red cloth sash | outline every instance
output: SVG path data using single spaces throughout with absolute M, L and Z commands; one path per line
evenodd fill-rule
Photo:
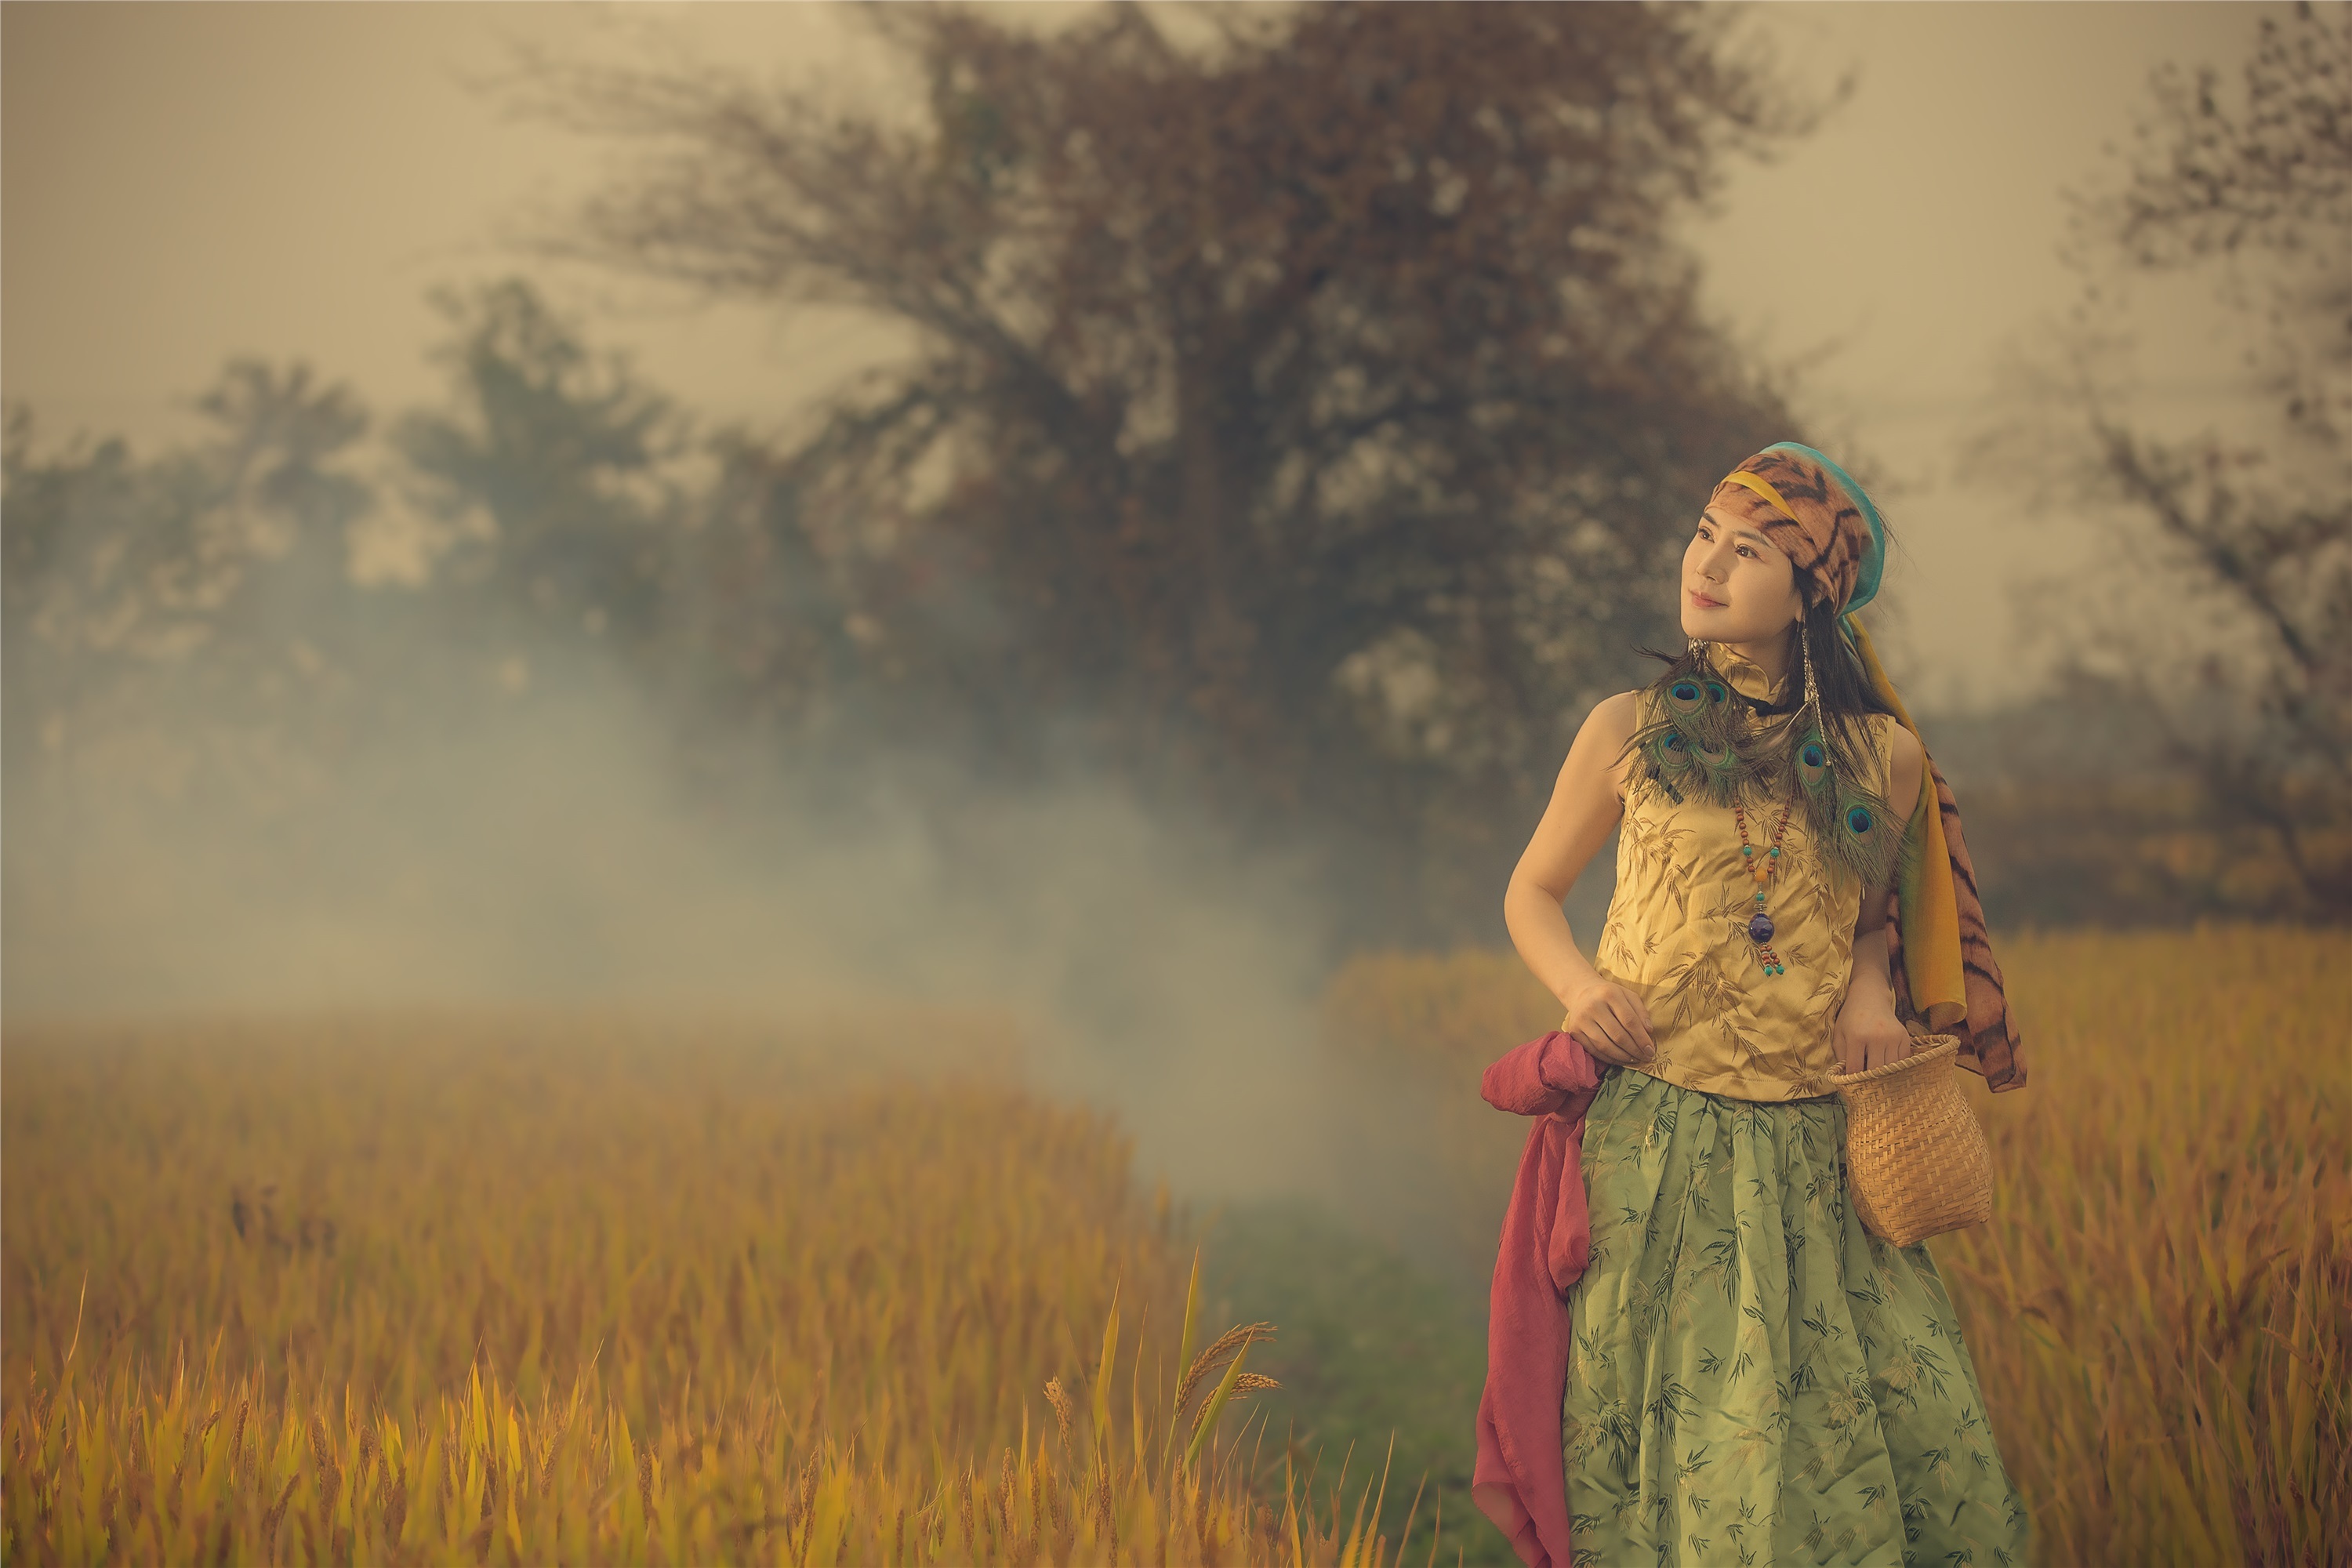
M 1488 1369 L 1478 1413 L 1473 1496 L 1479 1509 L 1503 1531 L 1528 1568 L 1567 1568 L 1573 1562 L 1564 1479 L 1561 1411 L 1571 1331 L 1566 1297 L 1589 1260 L 1590 1224 L 1580 1159 L 1583 1120 L 1601 1081 L 1601 1067 L 1570 1035 L 1555 1031 L 1519 1046 L 1485 1070 L 1482 1096 L 1497 1110 L 1537 1118 L 1525 1147 L 1503 1225 L 1490 1293 Z

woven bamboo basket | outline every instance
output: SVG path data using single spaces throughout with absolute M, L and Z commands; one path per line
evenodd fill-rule
M 1850 1191 L 1858 1215 L 1867 1231 L 1902 1247 L 1991 1217 L 1993 1194 L 1991 1156 L 1986 1139 L 1958 1080 L 1957 1036 L 1930 1036 L 1917 1042 L 1913 1055 L 1859 1073 L 1832 1079 L 1847 1110 L 1846 1152 Z

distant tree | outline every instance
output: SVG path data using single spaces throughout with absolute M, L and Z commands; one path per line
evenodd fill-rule
M 743 432 L 723 430 L 712 436 L 702 451 L 714 471 L 694 493 L 689 524 L 674 538 L 661 670 L 688 700 L 679 716 L 732 727 L 748 721 L 804 747 L 822 748 L 841 740 L 856 708 L 860 739 L 883 738 L 876 711 L 908 673 L 876 644 L 873 624 L 849 601 L 841 563 L 828 559 L 806 527 L 801 487 L 790 460 Z M 877 592 L 876 574 L 864 573 L 864 593 Z
M 1118 5 L 1043 37 L 966 7 L 879 7 L 872 20 L 929 86 L 917 121 L 761 89 L 729 74 L 538 67 L 534 100 L 546 113 L 660 151 L 592 202 L 551 247 L 731 297 L 853 302 L 913 331 L 915 356 L 843 399 L 782 469 L 872 658 L 1002 737 L 1031 733 L 1041 714 L 1085 718 L 1102 753 L 1136 772 L 1212 781 L 1225 806 L 1270 823 L 1335 815 L 1422 852 L 1486 917 L 1500 853 L 1518 835 L 1587 701 L 1626 676 L 1630 643 L 1666 633 L 1664 575 L 1684 521 L 1728 462 L 1791 425 L 1693 305 L 1697 264 L 1670 239 L 1669 216 L 1710 191 L 1726 152 L 1762 149 L 1804 122 L 1751 62 L 1717 48 L 1718 18 L 1696 7 L 1341 5 L 1213 10 L 1210 45 L 1180 48 L 1140 9 Z
M 341 530 L 370 503 L 365 482 L 332 467 L 364 433 L 368 416 L 346 387 L 317 385 L 306 366 L 278 368 L 238 359 L 196 403 L 211 432 L 195 448 L 141 465 L 120 438 L 47 454 L 38 452 L 31 411 L 11 410 L 5 450 L 5 588 L 11 598 L 11 629 L 51 644 L 151 658 L 169 657 L 209 640 L 237 595 L 254 587 L 257 565 L 296 553 L 331 555 L 341 549 Z
M 347 387 L 320 384 L 307 368 L 236 360 L 196 403 L 208 429 L 193 446 L 142 461 L 119 438 L 43 450 L 29 411 L 11 410 L 0 468 L 0 627 L 5 627 L 7 747 L 11 767 L 45 757 L 61 761 L 134 744 L 157 787 L 171 787 L 197 765 L 186 734 L 167 737 L 153 730 L 153 715 L 198 708 L 215 718 L 216 763 L 266 773 L 294 714 L 331 701 L 347 672 L 336 641 L 352 621 L 320 602 L 343 591 L 347 528 L 374 503 L 371 485 L 350 464 L 368 416 Z
M 526 282 L 436 294 L 451 332 L 434 353 L 452 372 L 448 401 L 394 419 L 389 449 L 366 442 L 370 417 L 348 387 L 323 384 L 308 370 L 236 359 L 194 404 L 205 425 L 193 442 L 144 457 L 119 438 L 45 443 L 28 408 L 9 411 L 0 484 L 0 632 L 5 632 L 6 759 L 20 782 L 56 762 L 69 779 L 98 768 L 172 792 L 210 782 L 264 805 L 302 778 L 319 784 L 362 738 L 493 721 L 547 671 L 601 647 L 689 720 L 713 713 L 805 728 L 861 670 L 862 658 L 769 451 L 734 433 L 699 438 L 670 403 L 615 358 L 595 354 Z
M 594 351 L 579 322 L 556 312 L 530 281 L 517 277 L 467 291 L 439 289 L 433 298 L 450 330 L 433 355 L 450 374 L 446 405 L 404 415 L 392 430 L 410 497 L 434 533 L 432 610 L 452 637 L 485 651 L 519 644 L 557 658 L 601 647 L 634 677 L 672 698 L 680 721 L 751 721 L 804 739 L 855 689 L 869 703 L 898 671 L 859 638 L 868 622 L 844 611 L 837 568 L 816 549 L 804 524 L 798 476 L 764 444 L 731 429 L 707 433 L 621 356 Z
M 2060 377 L 2071 415 L 2061 432 L 2061 469 L 2080 500 L 2121 514 L 2132 538 L 2155 543 L 2189 601 L 2124 640 L 2131 658 L 2116 675 L 2132 703 L 2161 717 L 2178 763 L 2200 784 L 2191 815 L 2218 845 L 2264 836 L 2277 847 L 2273 866 L 2246 870 L 2242 854 L 2182 853 L 2179 891 L 2194 908 L 2244 908 L 2352 921 L 2352 6 L 2305 5 L 2261 23 L 2260 41 L 2233 91 L 2220 71 L 2166 69 L 2116 177 L 2079 199 L 2076 215 L 2090 306 L 2137 276 L 2208 278 L 2239 321 L 2253 400 L 2242 423 L 2190 434 L 2159 432 L 2133 412 L 2094 347 L 2082 349 Z
M 411 469 L 420 510 L 438 521 L 448 549 L 434 568 L 449 588 L 488 597 L 471 619 L 502 624 L 507 612 L 522 609 L 541 632 L 642 646 L 656 635 L 684 490 L 675 466 L 690 448 L 691 430 L 669 400 L 644 384 L 624 359 L 597 353 L 522 279 L 508 279 L 469 291 L 437 290 L 433 298 L 451 333 L 434 353 L 450 374 L 452 406 L 406 415 L 394 425 L 391 441 Z

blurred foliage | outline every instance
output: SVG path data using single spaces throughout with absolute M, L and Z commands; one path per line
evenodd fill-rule
M 13 778 L 23 779 L 26 759 L 78 760 L 173 793 L 226 781 L 239 793 L 275 799 L 302 788 L 350 730 L 352 652 L 369 630 L 368 605 L 351 589 L 344 532 L 373 503 L 371 485 L 352 467 L 368 416 L 346 387 L 320 385 L 307 370 L 236 360 L 196 404 L 207 434 L 190 447 L 142 461 L 118 438 L 42 450 L 29 411 L 11 409 L 0 461 L 0 639 L 5 639 L 5 737 Z M 173 711 L 206 714 L 202 730 L 168 734 L 153 721 Z
M 2218 816 L 2210 809 L 2210 793 L 2199 780 L 2173 778 L 2105 780 L 2093 786 L 2012 782 L 1970 791 L 1967 816 L 1968 837 L 1979 866 L 1989 868 L 1980 887 L 1989 919 L 2007 929 L 2084 925 L 2123 928 L 2188 924 L 2200 919 L 2305 910 L 2307 868 L 2352 856 L 2352 829 L 2302 829 L 2298 859 L 2264 824 L 2236 816 Z M 2288 785 L 2284 799 L 2301 811 L 2308 784 Z
M 1929 742 L 1964 803 L 1966 828 L 1989 918 L 1996 929 L 2082 925 L 2183 926 L 2206 919 L 2318 915 L 2286 839 L 2245 813 L 2214 809 L 2212 777 L 2203 758 L 2184 753 L 2176 726 L 2197 710 L 2175 696 L 2162 702 L 2141 683 L 2075 674 L 2044 698 L 1991 713 L 1925 719 Z M 2280 782 L 2284 797 L 2308 819 L 2296 842 L 2316 862 L 2352 852 L 2352 825 L 2328 829 L 2323 782 L 2308 773 Z
M 669 584 L 671 539 L 687 497 L 667 466 L 684 451 L 689 435 L 667 400 L 642 384 L 621 359 L 598 360 L 526 283 L 509 279 L 469 296 L 443 289 L 434 299 L 451 332 L 435 354 L 450 371 L 455 408 L 411 413 L 396 424 L 392 443 L 410 466 L 422 511 L 443 526 L 450 549 L 443 569 L 454 583 L 529 608 L 557 625 L 636 646 L 654 635 Z
M 2116 781 L 2101 805 L 2030 789 L 2005 805 L 2019 843 L 2043 846 L 2078 822 L 2092 842 L 2062 851 L 2044 877 L 2084 876 L 2093 903 L 2147 902 L 2164 913 L 2219 909 L 2352 921 L 2352 6 L 2303 5 L 2261 20 L 2258 44 L 2233 84 L 2215 69 L 2159 71 L 2148 110 L 2112 177 L 2077 198 L 2075 251 L 2084 282 L 2077 325 L 2046 367 L 2028 417 L 2044 429 L 2003 432 L 1990 457 L 2043 486 L 2042 502 L 2120 519 L 2120 538 L 2099 563 L 2111 591 L 2149 559 L 2158 563 L 2156 595 L 2104 616 L 2119 594 L 2069 595 L 2060 615 L 2078 658 L 2140 711 L 2162 742 L 2159 778 Z M 2137 281 L 2181 279 L 2210 289 L 2230 311 L 2252 418 L 2195 430 L 2168 428 L 2135 399 L 2133 360 L 2106 315 Z

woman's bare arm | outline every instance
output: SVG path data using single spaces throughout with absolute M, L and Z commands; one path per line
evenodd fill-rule
M 1568 1011 L 1568 1027 L 1593 1056 L 1619 1065 L 1649 1058 L 1654 1049 L 1644 1005 L 1623 987 L 1603 979 L 1578 950 L 1560 904 L 1622 818 L 1625 745 L 1636 725 L 1635 697 L 1627 692 L 1603 700 L 1587 717 L 1561 768 L 1549 803 L 1509 881 L 1505 901 L 1506 922 L 1520 957 Z
M 1900 1059 L 1910 1054 L 1910 1036 L 1895 1015 L 1891 984 L 1886 924 L 1889 887 L 1882 886 L 1863 897 L 1853 942 L 1853 968 L 1847 994 L 1834 1027 L 1834 1040 L 1844 1071 L 1854 1072 Z M 1935 809 L 1933 803 L 1921 801 L 1926 767 L 1924 748 L 1908 730 L 1897 725 L 1893 729 L 1889 787 L 1891 802 L 1915 802 L 1913 809 Z

